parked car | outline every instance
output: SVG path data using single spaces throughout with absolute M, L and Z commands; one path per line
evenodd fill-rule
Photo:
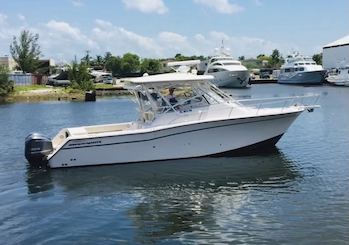
M 100 81 L 106 84 L 113 84 L 113 77 L 110 75 L 101 75 L 100 77 Z

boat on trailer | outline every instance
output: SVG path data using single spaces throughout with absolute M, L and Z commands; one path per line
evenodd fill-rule
M 211 83 L 213 77 L 209 75 L 198 75 L 187 73 L 170 73 L 129 79 L 125 81 L 127 89 L 133 93 L 139 106 L 139 119 L 131 122 L 103 125 L 64 128 L 52 139 L 37 133 L 28 135 L 25 142 L 25 156 L 31 165 L 46 164 L 52 168 L 59 168 L 96 165 L 129 163 L 176 159 L 192 158 L 206 156 L 217 156 L 236 152 L 249 147 L 269 147 L 275 145 L 295 119 L 305 110 L 311 110 L 317 106 L 298 103 L 294 97 L 286 99 L 280 107 L 264 106 L 260 103 L 253 105 L 246 105 L 234 99 Z

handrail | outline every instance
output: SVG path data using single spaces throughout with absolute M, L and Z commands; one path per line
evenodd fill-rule
M 290 99 L 305 98 L 309 98 L 314 97 L 318 98 L 321 96 L 318 94 L 314 94 L 310 95 L 296 96 L 283 97 L 261 98 L 252 99 L 248 99 L 236 100 L 238 102 L 243 102 L 256 101 L 260 101 L 265 100 L 263 101 L 270 100 L 286 100 Z

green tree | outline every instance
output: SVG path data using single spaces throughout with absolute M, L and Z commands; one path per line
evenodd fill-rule
M 103 58 L 104 62 L 105 66 L 109 60 L 110 60 L 112 56 L 111 52 L 106 52 Z
M 205 57 L 201 55 L 202 56 L 195 56 L 197 55 L 189 56 L 185 56 L 179 53 L 177 53 L 174 58 L 175 58 L 176 61 L 180 61 L 193 60 L 204 60 L 205 58 Z
M 9 80 L 8 71 L 4 66 L 0 65 L 0 96 L 5 96 L 10 92 L 13 90 L 13 81 L 11 81 Z
M 16 62 L 21 70 L 24 72 L 35 72 L 38 66 L 38 62 L 40 54 L 41 54 L 40 47 L 38 43 L 39 35 L 30 33 L 31 32 L 27 30 L 23 30 L 18 38 L 14 36 L 12 44 L 10 44 L 10 52 L 13 58 Z
M 88 66 L 90 66 L 90 64 L 92 57 L 90 55 L 90 51 L 88 50 L 86 50 L 86 55 L 82 58 L 81 59 L 81 63 L 84 63 Z
M 87 90 L 93 90 L 94 88 L 94 84 L 89 73 L 87 64 L 83 63 L 82 61 L 79 65 L 77 62 L 73 62 L 71 66 L 69 67 L 68 72 L 68 77 L 71 83 L 71 85 L 70 85 L 72 88 L 86 91 Z
M 141 73 L 148 73 L 152 74 L 160 72 L 162 65 L 160 61 L 155 59 L 143 59 L 142 61 L 140 71 L 141 69 Z
M 272 52 L 271 57 L 270 55 L 270 60 L 269 62 L 271 67 L 275 68 L 279 68 L 283 62 L 283 59 L 280 53 L 277 49 L 274 49 Z
M 116 56 L 110 56 L 106 61 L 105 66 L 106 70 L 112 72 L 113 76 L 119 76 L 122 72 L 122 58 L 118 57 L 120 56 L 114 57 Z
M 312 56 L 313 60 L 317 63 L 315 64 L 322 65 L 322 53 L 318 53 L 320 54 L 315 54 Z
M 130 53 L 127 53 L 123 55 L 121 62 L 122 72 L 120 73 L 125 74 L 139 71 L 140 67 L 140 60 L 138 55 Z
M 237 58 L 241 61 L 244 61 L 245 60 L 245 56 L 241 56 Z
M 100 67 L 104 67 L 104 58 L 100 55 L 96 55 L 96 58 L 91 60 L 90 64 L 92 65 L 90 66 Z

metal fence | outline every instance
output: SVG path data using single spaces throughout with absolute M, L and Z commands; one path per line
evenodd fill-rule
M 47 83 L 48 79 L 48 77 L 47 76 L 28 74 L 9 74 L 9 80 L 12 80 L 16 86 L 20 86 L 39 85 L 44 85 Z

